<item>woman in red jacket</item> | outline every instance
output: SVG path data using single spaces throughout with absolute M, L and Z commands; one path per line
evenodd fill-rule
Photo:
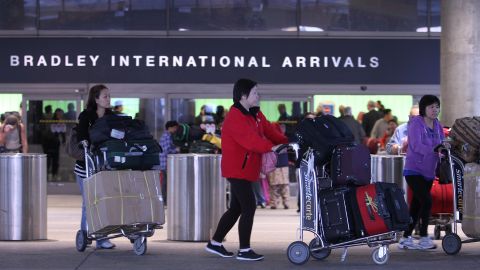
M 234 104 L 225 118 L 222 129 L 222 161 L 221 165 L 222 175 L 230 182 L 231 190 L 231 198 L 230 207 L 223 215 L 218 223 L 216 232 L 206 247 L 207 251 L 223 257 L 233 257 L 233 253 L 226 250 L 222 244 L 224 238 L 240 217 L 238 226 L 240 246 L 236 259 L 253 261 L 262 260 L 264 256 L 255 253 L 250 247 L 250 239 L 256 207 L 256 202 L 252 187 L 252 183 L 258 180 L 260 171 L 262 154 L 276 149 L 276 145 L 288 142 L 287 138 L 276 130 L 259 109 L 259 95 L 257 91 L 257 83 L 248 79 L 239 79 L 235 84 L 233 90 L 233 98 Z

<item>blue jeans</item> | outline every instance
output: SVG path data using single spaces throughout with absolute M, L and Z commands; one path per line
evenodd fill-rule
M 252 186 L 253 190 L 256 200 L 256 204 L 259 205 L 263 203 L 266 203 L 266 201 L 263 194 L 263 189 L 261 185 L 260 181 L 254 181 L 256 182 L 252 182 Z
M 81 221 L 81 230 L 87 233 L 88 235 L 88 227 L 86 217 L 86 208 L 84 196 L 85 195 L 83 187 L 83 182 L 84 178 L 82 178 L 77 175 L 76 176 L 76 181 L 79 186 L 81 195 L 82 197 L 82 202 Z M 101 245 L 104 241 L 108 241 L 108 239 L 103 240 L 97 241 L 97 245 Z

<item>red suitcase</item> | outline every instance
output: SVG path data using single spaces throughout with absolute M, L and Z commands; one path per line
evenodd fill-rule
M 352 195 L 352 202 L 353 214 L 355 217 L 356 225 L 355 223 L 357 237 L 361 237 L 385 233 L 391 230 L 391 216 L 388 210 L 386 202 L 385 194 L 382 187 L 378 183 L 374 183 L 365 186 L 357 187 Z
M 432 204 L 431 215 L 446 214 L 453 214 L 453 188 L 452 184 L 440 184 L 438 178 L 433 181 L 431 192 L 432 200 Z M 412 192 L 410 188 L 408 188 L 407 195 L 409 205 L 411 204 L 412 196 Z

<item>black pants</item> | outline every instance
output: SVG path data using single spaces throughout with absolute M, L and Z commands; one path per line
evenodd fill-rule
M 230 182 L 231 186 L 230 192 L 231 196 L 230 208 L 224 213 L 219 222 L 215 233 L 213 237 L 213 241 L 222 242 L 225 237 L 240 217 L 238 226 L 240 245 L 240 249 L 249 248 L 250 246 L 250 240 L 256 206 L 256 201 L 252 186 L 252 182 L 246 180 L 229 178 L 227 180 Z
M 429 219 L 431 211 L 432 205 L 432 198 L 430 192 L 432 187 L 433 181 L 426 180 L 423 176 L 417 175 L 412 176 L 405 176 L 408 185 L 411 189 L 413 194 L 412 199 L 410 206 L 410 216 L 412 217 L 413 223 L 409 227 L 404 233 L 404 237 L 412 236 L 411 235 L 418 221 L 420 221 L 419 230 L 420 228 L 420 236 L 423 237 L 428 236 L 428 230 Z
M 59 166 L 59 157 L 60 153 L 59 152 L 59 148 L 51 149 L 51 150 L 45 153 L 47 153 L 47 172 L 51 172 L 53 176 L 57 175 L 58 174 Z

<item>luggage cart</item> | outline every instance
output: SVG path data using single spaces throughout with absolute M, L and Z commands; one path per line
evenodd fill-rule
M 434 232 L 433 236 L 435 240 L 440 240 L 443 232 L 447 235 L 452 233 L 453 215 L 453 211 L 451 212 L 439 213 L 430 215 L 429 224 L 430 225 L 434 226 Z M 447 161 L 448 167 L 448 174 L 450 174 L 451 168 L 449 168 L 453 166 L 453 171 L 455 172 L 455 176 L 458 180 L 458 184 L 462 186 L 457 186 L 457 190 L 456 192 L 463 193 L 463 179 L 462 181 L 465 163 L 461 159 L 452 154 L 447 154 L 446 150 L 443 150 Z M 417 225 L 414 231 L 414 235 L 419 235 L 419 228 Z M 453 184 L 451 183 L 449 184 L 440 184 L 443 185 L 452 185 L 453 190 Z M 461 213 L 463 212 L 460 208 L 460 221 L 461 219 Z M 451 158 L 451 162 L 449 161 L 448 156 L 452 157 Z M 451 194 L 455 194 L 454 190 Z M 451 176 L 448 177 L 451 179 Z
M 76 234 L 76 247 L 77 251 L 82 252 L 94 241 L 124 237 L 128 238 L 133 245 L 133 250 L 136 255 L 145 255 L 147 248 L 147 238 L 153 236 L 155 229 L 161 229 L 163 228 L 161 224 L 153 223 L 136 223 L 132 224 L 129 224 L 117 226 L 108 226 L 97 231 L 93 232 L 87 232 L 79 229 Z M 85 165 L 87 178 L 98 172 L 96 168 L 99 168 L 98 159 L 95 163 L 87 141 L 86 140 L 81 142 L 82 145 L 85 152 Z
M 323 232 L 322 224 L 319 205 L 318 192 L 319 186 L 323 188 L 328 186 L 329 179 L 325 172 L 324 168 L 318 170 L 320 177 L 317 177 L 317 170 L 314 164 L 314 157 L 313 150 L 309 149 L 302 157 L 299 157 L 299 146 L 296 142 L 280 146 L 277 150 L 277 152 L 286 147 L 291 147 L 296 154 L 296 159 L 302 158 L 299 171 L 297 172 L 298 177 L 300 200 L 300 226 L 298 229 L 298 236 L 299 240 L 291 243 L 287 249 L 287 256 L 290 262 L 297 265 L 301 265 L 307 262 L 310 256 L 318 260 L 322 260 L 328 257 L 333 249 L 344 249 L 340 261 L 346 260 L 347 251 L 348 247 L 361 246 L 366 245 L 373 248 L 372 257 L 373 261 L 377 264 L 384 264 L 388 261 L 390 252 L 389 247 L 390 244 L 397 242 L 397 231 L 391 231 L 386 233 L 359 238 L 333 244 L 327 242 Z M 314 234 L 315 238 L 307 245 L 304 241 L 304 230 Z
M 456 157 L 451 154 L 450 147 L 441 146 L 441 150 L 447 159 L 449 163 L 450 167 L 450 176 L 452 180 L 453 188 L 453 210 L 454 210 L 452 226 L 453 231 L 449 234 L 447 233 L 442 240 L 442 247 L 445 253 L 449 255 L 455 255 L 461 250 L 462 244 L 477 242 L 480 242 L 480 238 L 471 238 L 463 240 L 458 236 L 457 229 L 457 224 L 461 223 L 463 211 L 463 208 L 458 204 L 459 196 L 463 198 L 463 172 L 464 166 L 459 167 L 455 162 Z M 447 139 L 445 142 L 449 142 Z

